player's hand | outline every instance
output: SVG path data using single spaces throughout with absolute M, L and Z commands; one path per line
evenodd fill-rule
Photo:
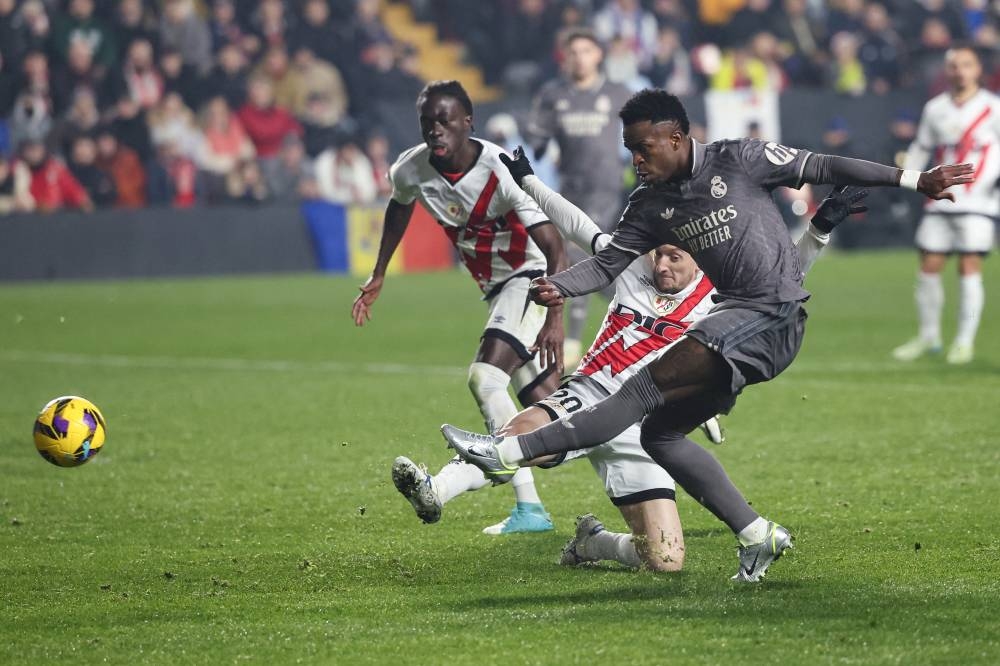
M 554 316 L 549 316 L 540 331 L 533 347 L 528 350 L 538 354 L 539 363 L 543 369 L 551 367 L 556 368 L 561 374 L 563 363 L 563 352 L 564 332 L 561 311 Z
M 372 275 L 360 288 L 361 292 L 354 301 L 352 309 L 352 317 L 357 326 L 362 326 L 371 319 L 371 306 L 379 296 L 383 283 L 385 277 Z
M 534 173 L 530 163 L 524 152 L 523 147 L 519 145 L 513 152 L 513 160 L 504 153 L 500 153 L 500 160 L 504 164 L 519 187 L 522 187 L 522 182 L 525 177 Z
M 832 191 L 821 203 L 811 221 L 816 228 L 823 233 L 828 234 L 845 219 L 850 215 L 865 212 L 869 209 L 862 203 L 869 193 L 868 189 L 855 186 L 839 186 Z
M 955 201 L 954 195 L 944 190 L 955 185 L 970 183 L 975 180 L 973 164 L 966 163 L 957 165 L 940 165 L 922 173 L 919 178 L 916 190 L 924 194 L 931 199 Z
M 545 307 L 553 307 L 562 305 L 564 302 L 564 298 L 556 286 L 543 277 L 533 279 L 529 287 L 529 298 L 534 302 Z

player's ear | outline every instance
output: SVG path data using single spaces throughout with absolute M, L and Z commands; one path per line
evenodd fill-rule
M 673 131 L 670 136 L 670 140 L 672 148 L 676 150 L 683 144 L 684 136 L 679 128 Z

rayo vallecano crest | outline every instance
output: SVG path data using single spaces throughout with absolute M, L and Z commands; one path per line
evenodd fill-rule
M 725 196 L 728 190 L 728 188 L 721 176 L 716 175 L 711 180 L 711 193 L 714 198 L 721 198 Z
M 654 295 L 652 298 L 653 309 L 659 314 L 664 315 L 673 311 L 681 301 L 678 299 L 673 299 L 658 295 Z
M 466 216 L 466 212 L 464 208 L 460 203 L 454 202 L 449 202 L 446 208 L 447 214 L 452 218 L 459 221 L 463 220 Z

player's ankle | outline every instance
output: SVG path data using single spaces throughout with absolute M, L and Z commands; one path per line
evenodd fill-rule
M 524 455 L 522 451 L 517 437 L 504 437 L 500 443 L 496 447 L 499 460 L 506 467 L 511 468 L 519 466 L 524 460 Z

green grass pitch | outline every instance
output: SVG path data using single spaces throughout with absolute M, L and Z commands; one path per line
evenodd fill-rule
M 974 366 L 951 369 L 939 357 L 904 366 L 889 361 L 888 351 L 913 333 L 913 255 L 901 253 L 825 256 L 810 275 L 809 333 L 798 361 L 777 381 L 748 390 L 727 421 L 729 442 L 714 450 L 756 506 L 794 531 L 797 546 L 759 586 L 737 587 L 728 581 L 736 566 L 734 538 L 690 497 L 678 494 L 687 543 L 686 569 L 676 576 L 628 572 L 613 566 L 575 571 L 554 564 L 577 514 L 593 510 L 616 530 L 625 526 L 585 462 L 535 475 L 557 531 L 541 535 L 492 538 L 479 534 L 513 505 L 508 488 L 489 489 L 454 501 L 438 525 L 422 526 L 390 483 L 390 464 L 401 453 L 436 468 L 449 457 L 437 429 L 443 421 L 478 427 L 480 418 L 463 380 L 485 314 L 472 281 L 457 273 L 391 277 L 368 328 L 356 330 L 347 317 L 358 280 L 317 276 L 0 286 L 0 664 L 99 663 L 582 663 L 805 663 L 1000 664 L 1000 270 L 987 263 L 987 305 Z M 81 469 L 59 469 L 41 460 L 30 442 L 31 419 L 48 398 L 77 393 L 98 403 L 109 423 L 105 452 Z M 954 330 L 955 279 L 950 274 L 946 333 Z

